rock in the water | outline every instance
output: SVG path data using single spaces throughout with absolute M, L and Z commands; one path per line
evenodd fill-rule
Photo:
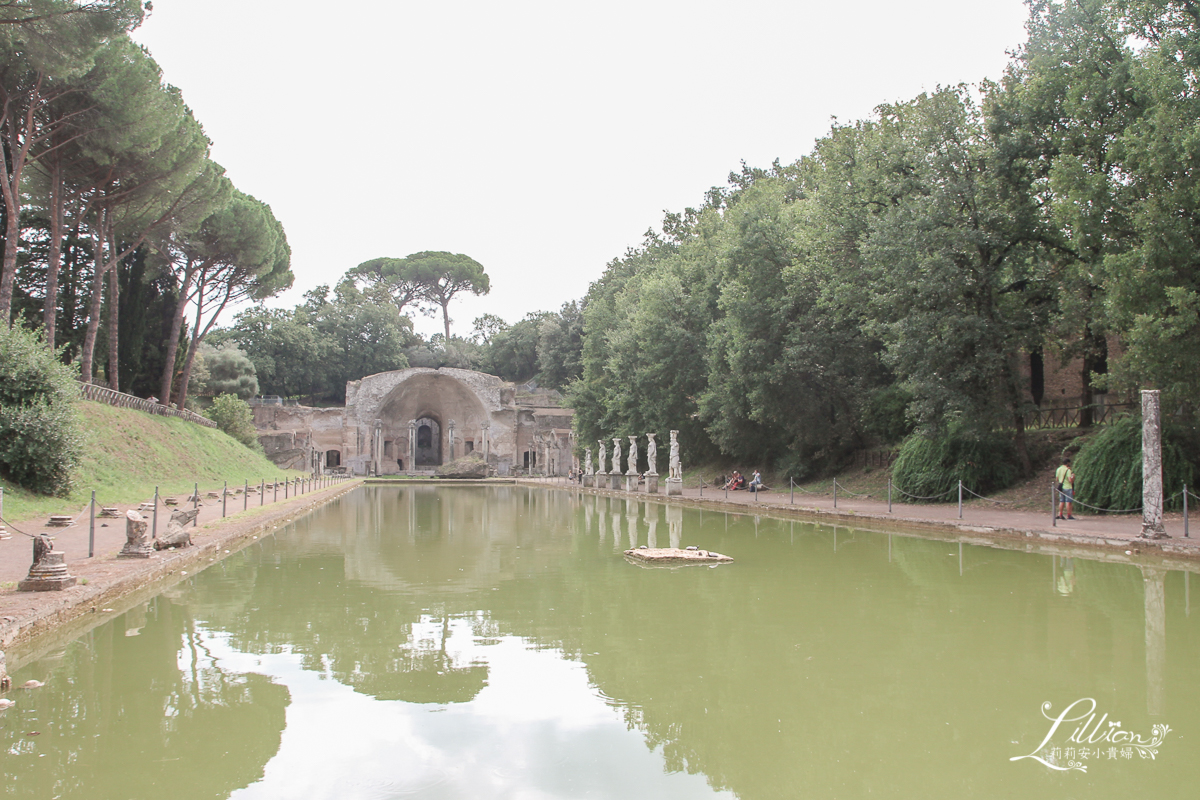
M 6 699 L 0 699 L 0 711 L 5 710 L 12 707 L 16 705 L 16 702 Z
M 440 478 L 465 479 L 479 479 L 486 478 L 489 473 L 489 467 L 483 458 L 472 453 L 455 460 L 438 468 L 435 477 Z
M 640 548 L 627 550 L 623 553 L 628 559 L 639 562 L 674 565 L 731 563 L 733 559 L 729 556 L 710 551 L 693 548 L 686 549 L 672 548 Z

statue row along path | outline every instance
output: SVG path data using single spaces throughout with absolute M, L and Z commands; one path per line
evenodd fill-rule
M 1184 521 L 1181 512 L 1164 514 L 1164 527 L 1170 538 L 1155 540 L 1141 538 L 1142 515 L 1086 515 L 1053 524 L 1048 496 L 1044 512 L 1017 510 L 993 501 L 979 501 L 963 504 L 963 516 L 959 520 L 957 503 L 937 504 L 916 504 L 893 502 L 890 514 L 886 498 L 838 496 L 836 508 L 832 495 L 810 494 L 797 490 L 791 503 L 788 490 L 769 490 L 757 495 L 748 491 L 724 491 L 718 488 L 685 488 L 681 497 L 668 498 L 663 495 L 588 488 L 568 483 L 559 478 L 528 478 L 518 482 L 558 486 L 584 492 L 665 502 L 683 501 L 687 504 L 750 513 L 776 513 L 807 516 L 818 522 L 867 528 L 898 525 L 985 536 L 1009 540 L 1018 539 L 1130 550 L 1136 553 L 1156 553 L 1200 559 L 1200 509 L 1191 515 L 1191 538 L 1184 538 Z

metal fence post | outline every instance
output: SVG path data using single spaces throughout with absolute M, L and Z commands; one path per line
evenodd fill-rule
M 95 490 L 92 490 L 90 508 L 89 544 L 89 558 L 94 556 L 95 517 Z
M 289 496 L 289 490 L 291 479 L 285 479 L 284 483 L 285 493 L 285 501 Z
M 193 526 L 198 527 L 198 508 L 199 504 L 198 489 L 198 482 L 194 483 L 193 506 L 196 513 L 193 518 Z
M 1051 505 L 1052 527 L 1057 527 L 1057 511 L 1056 507 L 1057 495 L 1057 487 L 1055 482 L 1052 478 L 1051 483 Z
M 245 511 L 248 506 L 248 480 L 244 480 L 243 501 L 244 499 L 243 507 Z
M 226 515 L 227 497 L 228 484 L 225 480 L 224 487 L 222 493 L 222 515 L 223 519 Z
M 1188 490 L 1186 482 L 1183 485 L 1183 513 L 1184 535 L 1185 538 L 1190 538 L 1189 530 L 1188 507 Z
M 888 513 L 892 513 L 892 479 L 889 477 L 887 486 L 888 490 Z
M 958 518 L 961 519 L 963 515 L 962 510 L 962 483 L 961 478 L 958 482 Z
M 157 522 L 159 498 L 159 487 L 155 486 L 154 504 L 152 530 L 152 539 L 157 539 Z
M 837 482 L 835 477 L 833 484 L 833 504 L 834 508 L 837 508 Z
M 789 503 L 794 505 L 794 481 L 789 475 Z

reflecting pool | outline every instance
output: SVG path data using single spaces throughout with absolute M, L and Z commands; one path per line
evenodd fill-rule
M 11 692 L 18 705 L 0 714 L 4 796 L 27 798 L 607 798 L 1108 798 L 1193 796 L 1200 781 L 1195 745 L 1200 698 L 1200 620 L 1190 617 L 1190 574 L 1153 567 L 1003 549 L 527 487 L 397 486 L 360 489 L 226 557 L 51 652 L 9 656 L 15 682 L 45 680 L 44 688 Z M 732 565 L 649 568 L 628 563 L 620 553 L 635 545 L 697 545 L 732 555 Z

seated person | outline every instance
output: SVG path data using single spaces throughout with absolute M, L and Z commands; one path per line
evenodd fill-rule
M 746 487 L 746 479 L 740 472 L 735 471 L 730 482 L 730 490 L 744 490 Z
M 766 490 L 767 488 L 762 482 L 760 471 L 755 470 L 749 485 L 749 491 L 756 492 Z

